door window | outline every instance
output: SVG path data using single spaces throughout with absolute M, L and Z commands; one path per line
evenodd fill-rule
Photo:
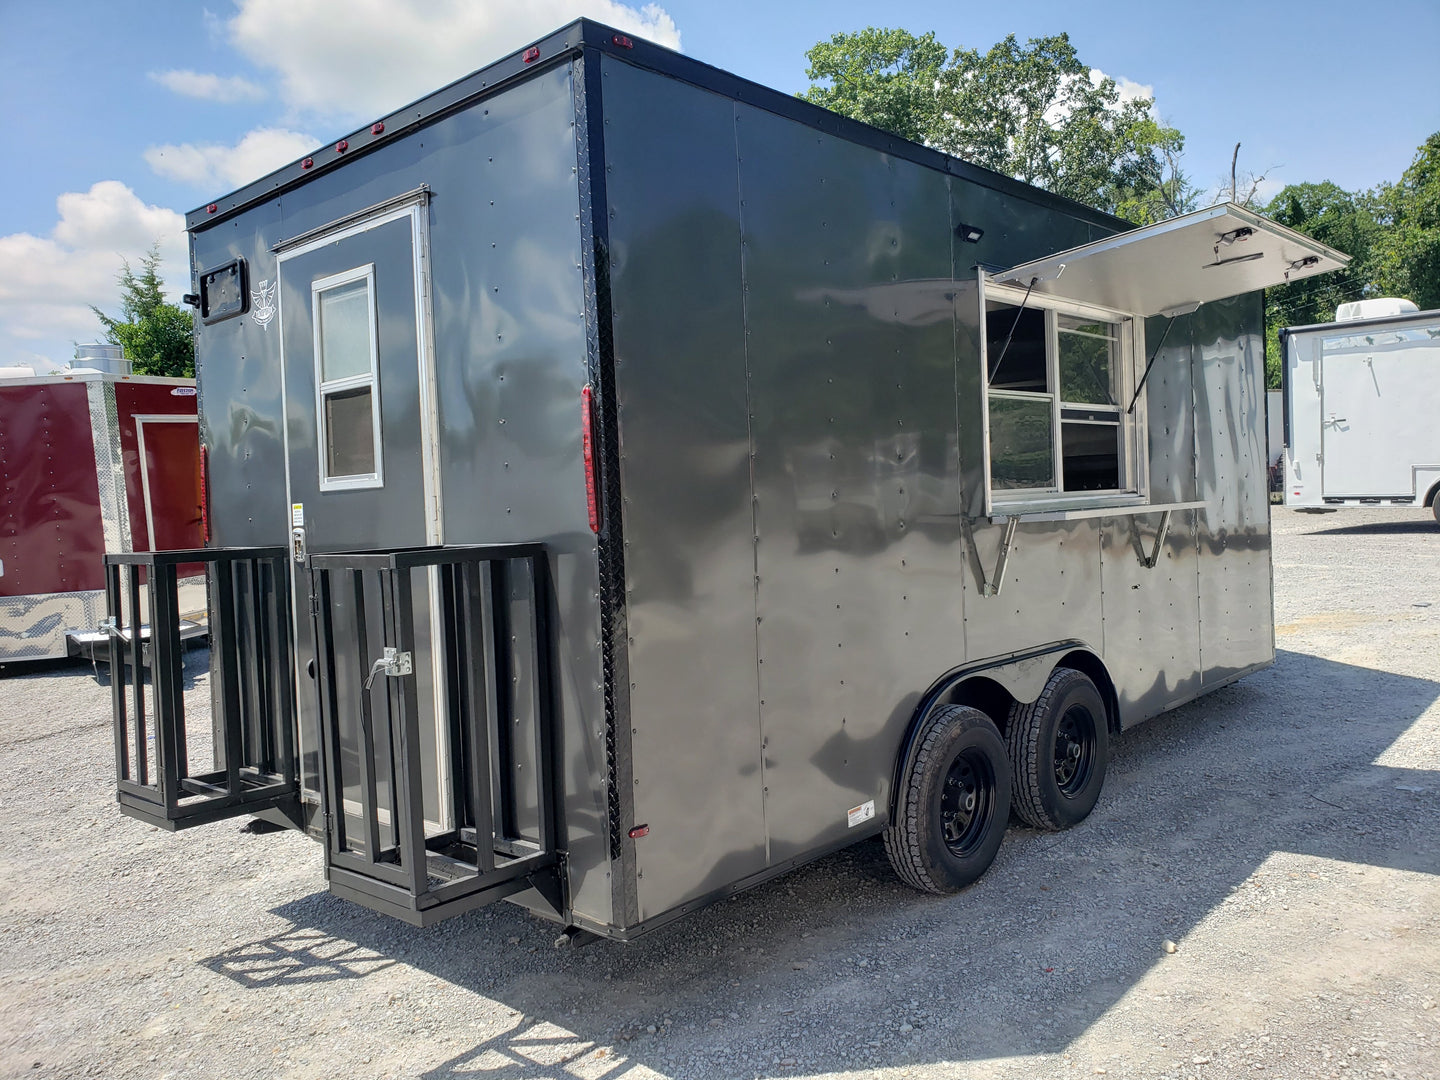
M 321 490 L 383 486 L 373 263 L 315 281 L 312 285 L 312 314 L 314 323 L 320 477 Z

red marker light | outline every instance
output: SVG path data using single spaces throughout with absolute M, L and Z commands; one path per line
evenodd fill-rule
M 348 150 L 349 146 L 348 141 L 341 139 L 335 146 L 336 153 L 343 153 Z
M 212 214 L 216 213 L 218 209 L 218 205 L 214 203 L 210 203 L 206 208 L 208 214 Z
M 522 61 L 527 64 L 534 62 L 540 58 L 540 50 L 538 46 L 531 46 L 525 50 L 522 56 Z
M 313 158 L 307 157 L 302 160 L 301 164 L 302 170 L 309 170 L 313 165 Z
M 584 464 L 586 493 L 589 522 L 592 532 L 598 534 L 601 529 L 601 520 L 598 499 L 597 464 L 594 445 L 593 406 L 593 389 L 588 385 L 582 388 L 582 455 Z
M 385 127 L 383 122 L 375 122 L 370 129 L 373 135 L 378 135 L 383 134 Z
M 625 35 L 615 34 L 612 38 L 612 44 L 619 47 L 629 49 L 633 49 L 633 41 Z
M 632 839 L 637 839 L 648 835 L 650 831 L 648 824 L 632 827 L 628 832 L 628 836 Z

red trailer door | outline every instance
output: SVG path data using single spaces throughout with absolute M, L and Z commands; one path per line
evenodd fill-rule
M 171 415 L 137 415 L 135 419 L 141 472 L 142 493 L 146 528 L 151 551 L 203 548 L 197 419 L 193 416 Z

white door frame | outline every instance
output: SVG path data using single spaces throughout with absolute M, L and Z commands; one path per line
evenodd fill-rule
M 426 545 L 444 544 L 443 507 L 439 466 L 438 390 L 435 371 L 430 279 L 428 189 L 423 188 L 377 206 L 372 213 L 346 216 L 335 223 L 333 228 L 322 227 L 303 234 L 301 243 L 277 245 L 277 286 L 286 261 L 393 222 L 408 219 L 411 227 L 418 378 L 425 537 Z M 439 645 L 442 639 L 438 572 L 432 567 L 428 574 L 431 633 L 431 667 L 436 706 L 446 693 L 445 669 Z M 283 306 L 284 290 L 277 287 L 277 321 L 280 327 L 282 436 L 285 458 L 286 514 L 292 505 L 290 449 L 288 435 L 287 367 Z M 449 787 L 448 729 L 436 720 L 437 777 L 442 794 Z M 440 798 L 441 828 L 449 827 L 450 802 Z M 292 653 L 298 655 L 297 610 L 290 630 Z M 297 724 L 297 745 L 302 761 L 305 749 L 303 725 Z M 301 775 L 302 797 L 318 801 L 320 793 L 306 789 Z M 296 701 L 302 691 L 300 668 L 296 665 Z M 290 526 L 288 517 L 283 531 L 288 535 Z

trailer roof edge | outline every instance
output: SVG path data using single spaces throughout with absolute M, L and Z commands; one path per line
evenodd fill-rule
M 1440 308 L 1367 318 L 1311 324 L 1306 324 L 1284 327 L 1281 332 L 1289 334 L 1352 329 L 1399 325 L 1416 321 L 1433 322 L 1440 318 Z
M 195 232 L 225 220 L 258 203 L 283 193 L 368 152 L 589 49 L 802 123 L 811 128 L 920 164 L 986 187 L 1064 211 L 1104 228 L 1122 232 L 1135 227 L 1134 223 L 897 136 L 638 37 L 631 38 L 612 27 L 587 19 L 578 19 L 547 36 L 319 148 L 301 158 L 186 214 L 186 232 Z

